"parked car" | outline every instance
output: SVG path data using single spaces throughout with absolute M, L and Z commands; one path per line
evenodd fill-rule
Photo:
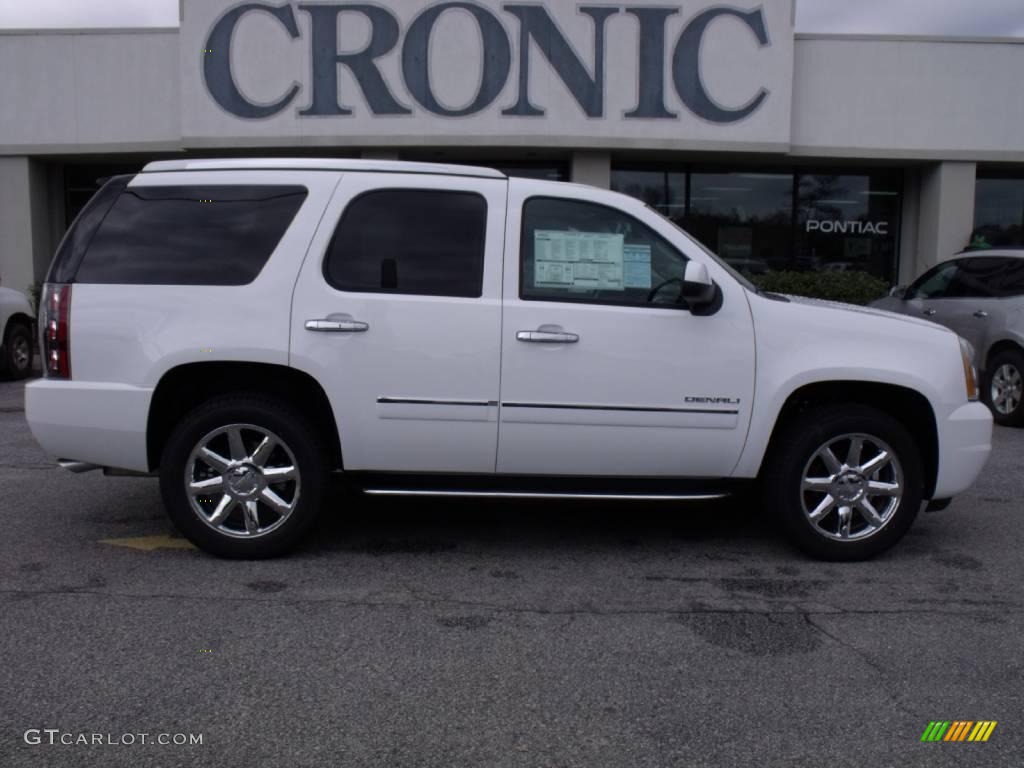
M 31 372 L 33 351 L 34 327 L 34 313 L 27 297 L 23 294 L 7 287 L 0 286 L 0 373 L 8 378 L 19 379 L 27 377 Z
M 337 471 L 355 488 L 378 495 L 687 500 L 723 497 L 758 482 L 763 503 L 800 547 L 817 557 L 846 560 L 877 555 L 903 536 L 925 500 L 938 509 L 973 483 L 989 454 L 993 418 L 979 402 L 967 344 L 933 323 L 871 310 L 762 293 L 661 215 L 630 197 L 586 186 L 511 177 L 482 168 L 352 160 L 235 160 L 152 162 L 141 174 L 111 179 L 82 212 L 56 253 L 42 296 L 46 376 L 26 389 L 26 416 L 37 441 L 67 468 L 158 474 L 165 506 L 174 524 L 198 546 L 224 557 L 264 557 L 284 552 L 301 539 L 321 507 L 329 473 Z
M 908 287 L 896 287 L 888 297 L 875 302 L 871 306 L 907 315 L 924 317 L 949 328 L 971 343 L 973 350 L 973 362 L 981 373 L 983 398 L 990 407 L 997 423 L 1013 426 L 1024 426 L 1024 248 L 963 252 L 925 272 Z

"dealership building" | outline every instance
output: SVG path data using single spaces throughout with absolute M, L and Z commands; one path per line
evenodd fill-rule
M 969 244 L 1020 245 L 1024 234 L 1024 41 L 1019 39 L 795 34 L 793 0 L 569 2 L 565 0 L 494 0 L 365 2 L 182 0 L 180 29 L 0 31 L 0 282 L 20 290 L 43 277 L 56 244 L 103 177 L 137 170 L 155 159 L 249 155 L 351 157 L 484 164 L 517 175 L 572 181 L 615 189 L 646 200 L 738 267 L 749 270 L 860 270 L 899 283 Z

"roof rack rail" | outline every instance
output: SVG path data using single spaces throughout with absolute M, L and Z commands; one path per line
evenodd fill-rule
M 143 173 L 221 170 L 308 170 L 393 173 L 460 176 L 466 177 L 507 179 L 506 174 L 491 168 L 463 165 L 379 160 L 321 158 L 231 158 L 225 159 L 186 159 L 150 162 L 143 169 Z

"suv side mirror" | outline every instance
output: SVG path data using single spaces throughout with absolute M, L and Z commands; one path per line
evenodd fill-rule
M 906 299 L 907 286 L 895 286 L 890 290 L 889 295 L 890 297 L 900 299 Z
M 713 304 L 718 297 L 718 288 L 711 278 L 705 265 L 694 261 L 688 261 L 686 266 L 681 289 L 681 296 L 692 310 L 698 310 L 706 308 Z

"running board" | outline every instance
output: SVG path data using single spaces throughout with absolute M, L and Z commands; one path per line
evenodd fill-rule
M 460 497 L 511 499 L 552 499 L 630 501 L 701 501 L 722 499 L 728 497 L 729 493 L 598 493 L 562 492 L 459 490 L 381 488 L 364 488 L 362 493 L 374 496 Z

